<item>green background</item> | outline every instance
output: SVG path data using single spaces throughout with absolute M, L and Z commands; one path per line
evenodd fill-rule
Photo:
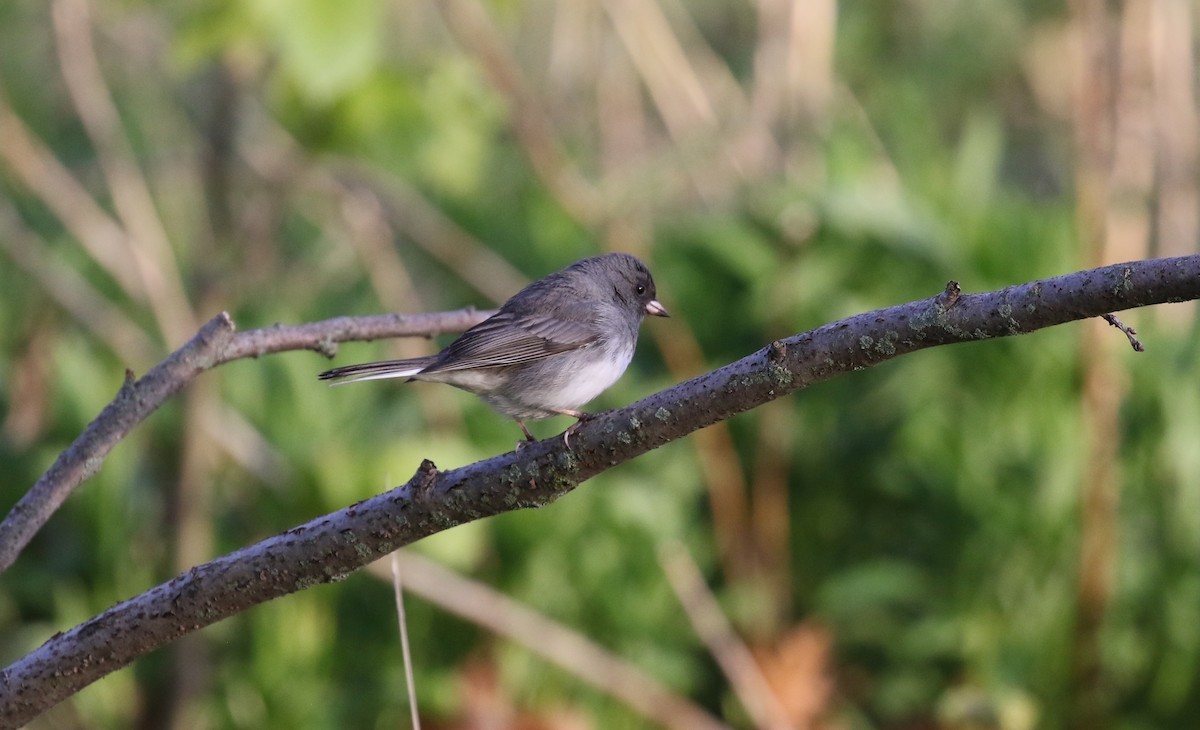
M 775 339 L 866 310 L 936 294 L 950 278 L 977 292 L 1117 261 L 1196 250 L 1195 6 L 1185 3 L 876 3 L 560 2 L 207 1 L 179 4 L 21 0 L 0 4 L 0 109 L 43 145 L 29 150 L 9 130 L 0 142 L 0 498 L 7 510 L 116 392 L 126 367 L 141 374 L 222 309 L 244 329 L 355 314 L 494 306 L 529 281 L 600 250 L 628 250 L 647 260 L 672 319 L 648 321 L 631 370 L 591 408 L 612 408 L 743 356 Z M 926 351 L 804 391 L 622 465 L 549 506 L 457 528 L 410 548 L 583 633 L 738 728 L 752 723 L 673 594 L 660 554 L 674 544 L 687 549 L 799 728 L 1174 728 L 1200 725 L 1200 404 L 1194 307 L 1182 305 L 1124 314 L 1149 350 L 1137 355 L 1104 323 L 1078 323 L 1022 337 Z M 0 658 L 9 663 L 60 632 L 195 565 L 405 481 L 424 457 L 449 469 L 511 449 L 520 432 L 469 395 L 437 385 L 383 383 L 328 389 L 314 379 L 330 362 L 302 351 L 231 363 L 204 375 L 134 431 L 51 520 L 0 582 Z M 193 635 L 95 684 L 34 722 L 33 728 L 395 728 L 409 723 L 391 585 L 366 573 L 269 603 Z M 471 727 L 482 716 L 512 727 L 643 727 L 647 721 L 579 678 L 411 594 L 407 603 L 419 705 L 427 727 Z M 438 344 L 418 341 L 342 345 L 337 364 L 427 353 Z M 133 243 L 105 241 L 71 187 L 88 194 Z M 35 184 L 58 164 L 72 183 Z M 567 427 L 558 419 L 532 425 L 543 438 Z M 104 266 L 84 239 L 119 252 Z M 138 212 L 140 179 L 154 206 Z M 104 98 L 119 115 L 105 128 Z

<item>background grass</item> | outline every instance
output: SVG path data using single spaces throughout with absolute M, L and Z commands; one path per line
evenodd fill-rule
M 126 367 L 142 373 L 222 308 L 244 329 L 342 315 L 494 305 L 533 279 L 599 250 L 630 250 L 648 261 L 672 320 L 648 322 L 631 371 L 592 407 L 613 407 L 744 355 L 773 339 L 861 311 L 937 293 L 951 277 L 975 292 L 1115 261 L 1195 251 L 1198 223 L 1194 7 L 1187 3 L 884 3 L 550 2 L 210 1 L 171 6 L 133 1 L 54 0 L 0 5 L 0 451 L 2 502 L 11 505 L 115 393 Z M 664 544 L 686 545 L 797 727 L 895 728 L 1186 727 L 1200 723 L 1200 410 L 1194 306 L 1129 313 L 1149 351 L 1136 356 L 1103 322 L 920 353 L 766 406 L 605 474 L 550 507 L 456 528 L 411 548 L 578 630 L 738 727 L 750 725 L 744 708 L 685 618 L 658 559 Z M 60 511 L 0 583 L 0 654 L 8 662 L 72 625 L 191 566 L 407 479 L 422 457 L 454 467 L 512 448 L 518 430 L 468 395 L 440 386 L 379 384 L 329 390 L 314 379 L 329 364 L 310 352 L 233 363 L 207 374 L 133 433 Z M 33 723 L 37 728 L 393 728 L 408 722 L 390 586 L 365 573 L 274 602 L 210 628 L 101 681 Z M 411 595 L 408 615 L 421 709 L 429 727 L 641 727 L 646 721 L 584 680 Z M 437 342 L 344 345 L 337 362 L 428 353 Z M 543 437 L 566 428 L 562 419 L 533 425 Z

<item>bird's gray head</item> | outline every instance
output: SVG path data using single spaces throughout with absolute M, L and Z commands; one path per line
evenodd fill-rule
M 655 283 L 647 267 L 636 257 L 623 253 L 611 253 L 583 259 L 568 267 L 567 272 L 577 272 L 603 290 L 599 294 L 610 296 L 615 303 L 641 316 L 648 314 L 654 316 L 669 317 L 667 310 L 657 301 Z

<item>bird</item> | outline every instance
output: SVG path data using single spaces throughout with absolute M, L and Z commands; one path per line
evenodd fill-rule
M 668 311 L 657 299 L 656 285 L 646 265 L 632 254 L 610 253 L 582 259 L 529 285 L 506 301 L 494 315 L 469 329 L 435 355 L 344 366 L 321 372 L 318 377 L 332 385 L 391 378 L 444 383 L 477 395 L 494 410 L 516 421 L 527 441 L 536 441 L 524 422 L 563 414 L 578 419 L 563 435 L 568 449 L 571 432 L 592 415 L 578 410 L 616 382 L 627 368 L 635 351 L 641 323 L 646 316 L 669 317 Z

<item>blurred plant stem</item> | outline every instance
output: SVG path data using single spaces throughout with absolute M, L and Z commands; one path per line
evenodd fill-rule
M 703 428 L 838 375 L 859 371 L 916 351 L 940 345 L 1013 336 L 1064 323 L 1155 303 L 1200 299 L 1200 255 L 1112 265 L 981 294 L 962 294 L 954 281 L 938 296 L 863 314 L 774 342 L 747 357 L 620 409 L 598 414 L 578 425 L 568 449 L 564 439 L 553 438 L 526 445 L 522 450 L 443 472 L 426 458 L 408 483 L 199 566 L 64 633 L 59 633 L 0 674 L 0 723 L 21 724 L 103 676 L 170 641 L 279 596 L 338 579 L 370 562 L 372 557 L 464 523 L 526 507 L 542 507 L 600 473 Z M 95 469 L 111 445 L 151 411 L 204 368 L 228 360 L 228 351 L 237 349 L 232 321 L 225 314 L 210 321 L 185 350 L 178 351 L 135 384 L 130 376 L 120 394 L 93 423 L 92 430 L 61 458 L 65 472 L 83 474 L 85 466 Z M 49 514 L 61 501 L 36 504 L 38 514 Z M 99 442 L 103 450 L 88 454 L 88 444 Z M 105 662 L 85 661 L 99 651 Z

